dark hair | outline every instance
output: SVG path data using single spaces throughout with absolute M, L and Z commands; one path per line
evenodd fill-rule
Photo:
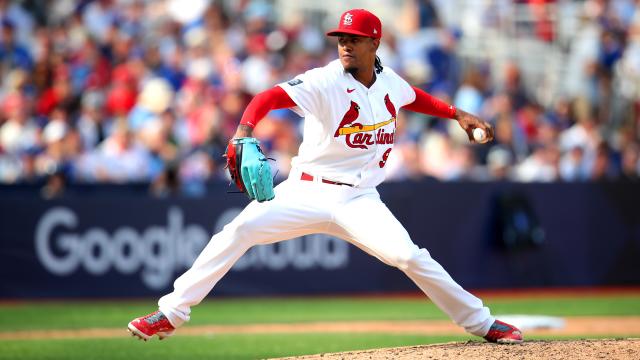
M 383 70 L 383 66 L 382 66 L 380 58 L 376 55 L 375 61 L 374 64 L 376 74 L 380 74 Z

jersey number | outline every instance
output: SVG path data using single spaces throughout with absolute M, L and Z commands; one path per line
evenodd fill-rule
M 382 160 L 379 163 L 379 167 L 382 168 L 385 166 L 389 155 L 392 150 L 392 148 L 388 148 L 383 154 L 382 156 Z

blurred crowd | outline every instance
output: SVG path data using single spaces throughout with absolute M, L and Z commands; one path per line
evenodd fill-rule
M 227 178 L 222 153 L 252 95 L 309 69 L 336 59 L 336 43 L 326 37 L 318 11 L 282 17 L 277 1 L 141 0 L 98 0 L 16 1 L 0 0 L 0 183 L 44 183 L 43 196 L 56 197 L 68 183 L 149 183 L 151 193 L 160 196 L 177 193 L 196 195 L 203 193 L 208 182 Z M 477 181 L 505 180 L 531 182 L 622 180 L 636 181 L 640 173 L 640 11 L 637 0 L 587 0 L 575 6 L 579 32 L 566 43 L 560 43 L 582 91 L 566 92 L 547 105 L 524 80 L 523 70 L 517 60 L 500 64 L 498 77 L 488 61 L 469 60 L 458 51 L 466 29 L 447 23 L 442 1 L 406 0 L 394 24 L 382 16 L 386 32 L 379 52 L 382 62 L 427 91 L 491 122 L 496 128 L 496 141 L 486 146 L 470 145 L 455 122 L 401 111 L 395 148 L 387 166 L 389 180 L 430 177 L 442 181 L 472 180 Z M 297 153 L 303 120 L 288 110 L 272 111 L 254 132 L 273 161 L 279 179 L 287 176 L 290 158 Z M 545 10 L 552 1 L 486 1 L 485 15 L 501 3 L 514 3 L 529 7 L 536 20 L 528 36 L 553 44 L 556 35 Z M 327 16 L 327 23 L 334 26 L 338 16 Z

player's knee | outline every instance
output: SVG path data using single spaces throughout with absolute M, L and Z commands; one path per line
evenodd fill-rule
M 411 247 L 397 253 L 390 259 L 393 266 L 397 267 L 399 269 L 404 271 L 408 269 L 412 264 L 415 260 L 416 253 L 417 247 L 415 248 Z
M 404 251 L 395 256 L 393 260 L 394 266 L 403 271 L 418 267 L 420 262 L 424 261 L 430 258 L 429 254 L 426 249 L 419 249 L 416 245 Z
M 235 241 L 244 242 L 250 243 L 256 237 L 252 235 L 252 226 L 245 222 L 235 221 L 225 226 L 224 231 L 228 231 L 232 236 Z

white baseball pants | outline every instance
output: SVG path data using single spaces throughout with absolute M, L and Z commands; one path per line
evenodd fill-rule
M 382 202 L 376 188 L 359 188 L 323 183 L 317 178 L 312 181 L 301 181 L 299 173 L 292 172 L 290 178 L 275 188 L 275 200 L 261 203 L 253 201 L 230 223 L 220 232 L 214 235 L 190 268 L 174 282 L 174 291 L 159 299 L 159 308 L 176 328 L 189 320 L 191 307 L 200 303 L 240 257 L 252 246 L 277 242 L 313 233 L 325 233 L 345 240 L 384 262 L 401 270 L 443 311 L 458 325 L 463 327 L 469 333 L 480 336 L 485 336 L 494 320 L 489 311 L 478 298 L 466 291 L 432 258 L 427 250 L 418 248 L 412 241 L 406 230 Z

